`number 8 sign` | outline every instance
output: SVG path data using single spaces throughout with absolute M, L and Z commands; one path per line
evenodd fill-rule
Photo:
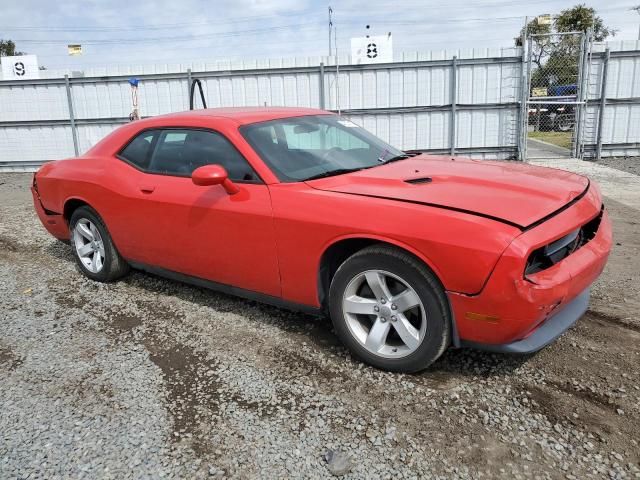
M 1 58 L 2 74 L 2 80 L 20 80 L 35 79 L 39 78 L 39 72 L 37 56 L 33 55 L 24 55 L 22 56 L 10 56 Z

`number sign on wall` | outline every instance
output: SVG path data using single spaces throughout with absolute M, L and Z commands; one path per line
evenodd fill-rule
M 391 34 L 378 36 L 357 37 L 351 39 L 351 46 L 352 62 L 356 64 L 375 63 L 388 63 L 393 61 L 392 40 Z
M 1 80 L 20 80 L 35 79 L 39 78 L 39 71 L 37 57 L 36 55 L 23 55 L 21 56 L 9 56 L 0 58 L 0 62 L 2 69 L 2 76 Z

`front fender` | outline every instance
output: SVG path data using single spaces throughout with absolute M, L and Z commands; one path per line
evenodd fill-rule
M 320 269 L 322 259 L 325 253 L 333 246 L 345 240 L 369 240 L 377 242 L 389 244 L 412 254 L 426 264 L 437 277 L 441 279 L 441 273 L 434 262 L 424 253 L 418 250 L 409 244 L 392 237 L 378 234 L 373 234 L 366 232 L 357 232 L 338 236 L 328 241 L 323 245 L 322 250 L 316 261 L 317 270 Z
M 359 238 L 380 241 L 397 246 L 421 259 L 437 276 L 445 290 L 472 294 L 480 291 L 503 251 L 521 231 L 514 227 L 494 220 L 431 206 L 417 205 L 388 199 L 351 195 L 314 189 L 300 184 L 269 185 L 273 206 L 283 297 L 287 300 L 306 305 L 319 306 L 318 289 L 318 271 L 323 253 L 337 241 Z

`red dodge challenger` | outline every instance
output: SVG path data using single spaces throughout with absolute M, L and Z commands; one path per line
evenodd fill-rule
M 131 267 L 268 303 L 318 314 L 329 314 L 339 338 L 360 360 L 390 371 L 413 372 L 429 366 L 450 346 L 470 346 L 498 352 L 524 353 L 537 351 L 567 330 L 587 310 L 590 286 L 604 268 L 612 243 L 611 226 L 597 186 L 584 177 L 569 172 L 512 163 L 406 153 L 392 147 L 350 121 L 324 111 L 298 108 L 242 108 L 193 111 L 150 118 L 121 126 L 79 158 L 47 163 L 34 176 L 32 190 L 35 208 L 45 228 L 58 239 L 70 241 L 80 271 L 93 280 L 107 282 L 123 276 Z

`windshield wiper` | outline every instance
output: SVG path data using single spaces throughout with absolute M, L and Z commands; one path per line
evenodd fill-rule
M 337 175 L 340 175 L 357 171 L 362 170 L 362 166 L 357 168 L 345 168 L 328 171 L 320 173 L 304 179 L 301 181 L 307 181 L 312 180 L 329 177 Z
M 387 159 L 381 162 L 381 164 L 385 164 L 401 160 L 405 159 L 410 158 L 410 155 L 405 154 L 401 154 L 401 155 L 394 156 Z

